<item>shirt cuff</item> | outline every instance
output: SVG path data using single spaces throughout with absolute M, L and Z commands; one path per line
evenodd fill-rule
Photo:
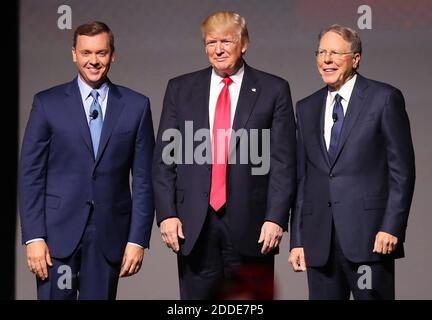
M 33 242 L 40 241 L 46 241 L 42 238 L 36 238 L 29 240 L 24 243 L 27 245 Z
M 131 242 L 129 242 L 127 243 L 138 247 L 144 249 L 144 247 L 138 244 Z

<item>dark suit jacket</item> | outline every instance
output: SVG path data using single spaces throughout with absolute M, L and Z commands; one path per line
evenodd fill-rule
M 153 196 L 151 182 L 151 163 L 154 140 L 151 112 L 148 98 L 127 88 L 109 83 L 108 100 L 97 158 L 94 159 L 92 143 L 88 124 L 76 77 L 72 82 L 57 86 L 35 95 L 32 109 L 25 133 L 22 147 L 19 178 L 20 190 L 20 208 L 23 242 L 36 238 L 45 238 L 53 257 L 60 258 L 69 256 L 77 246 L 83 233 L 89 213 L 90 206 L 94 206 L 94 214 L 97 231 L 97 239 L 106 257 L 112 261 L 120 261 L 126 244 L 129 241 L 148 247 L 154 214 Z M 133 182 L 132 202 L 129 181 L 132 170 Z
M 322 266 L 328 259 L 332 229 L 332 219 L 344 255 L 353 262 L 367 262 L 380 260 L 383 256 L 372 252 L 377 231 L 383 231 L 398 237 L 398 249 L 390 256 L 394 258 L 402 257 L 406 226 L 414 188 L 415 174 L 414 155 L 408 117 L 406 113 L 404 99 L 400 91 L 392 86 L 365 78 L 358 74 L 344 121 L 335 162 L 330 164 L 323 135 L 324 129 L 324 116 L 327 93 L 327 86 L 299 102 L 296 107 L 298 130 L 298 194 L 295 212 L 292 222 L 291 247 L 304 247 L 307 266 Z
M 227 192 L 226 215 L 233 244 L 242 255 L 259 256 L 261 246 L 257 243 L 262 225 L 265 220 L 274 222 L 287 229 L 289 211 L 295 196 L 295 173 L 296 167 L 295 144 L 295 123 L 289 86 L 286 81 L 278 77 L 262 72 L 245 65 L 244 75 L 233 124 L 233 129 L 271 129 L 270 150 L 270 171 L 264 175 L 252 175 L 250 170 L 253 166 L 249 160 L 247 164 L 240 164 L 237 140 L 236 164 L 227 164 Z M 167 87 L 158 133 L 153 164 L 153 181 L 157 220 L 158 224 L 165 219 L 171 217 L 179 217 L 183 225 L 185 240 L 181 247 L 181 253 L 186 256 L 191 252 L 203 226 L 208 211 L 211 176 L 211 164 L 178 164 L 166 165 L 162 160 L 162 151 L 168 142 L 162 141 L 162 134 L 166 129 L 175 128 L 179 130 L 183 138 L 182 145 L 185 151 L 185 121 L 193 121 L 194 132 L 201 128 L 209 128 L 209 99 L 211 67 L 170 80 Z M 263 148 L 261 139 L 257 149 Z M 203 143 L 194 141 L 194 147 Z M 208 150 L 211 142 L 207 140 Z

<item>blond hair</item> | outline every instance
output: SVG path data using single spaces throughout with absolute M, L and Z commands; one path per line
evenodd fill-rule
M 220 11 L 214 13 L 210 15 L 204 19 L 201 25 L 201 29 L 203 41 L 205 41 L 205 38 L 208 33 L 216 31 L 219 32 L 226 32 L 234 30 L 237 34 L 238 40 L 240 40 L 243 45 L 249 43 L 249 39 L 248 32 L 245 19 L 237 13 L 228 11 Z

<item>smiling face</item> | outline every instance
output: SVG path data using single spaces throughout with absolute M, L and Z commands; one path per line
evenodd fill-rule
M 114 62 L 114 54 L 110 47 L 110 41 L 108 33 L 104 32 L 99 34 L 91 36 L 81 35 L 77 36 L 76 45 L 72 49 L 72 58 L 78 69 L 81 79 L 93 88 L 98 88 L 101 84 L 105 82 L 111 63 Z
M 217 74 L 221 76 L 232 75 L 242 66 L 242 56 L 246 51 L 247 47 L 247 43 L 243 43 L 235 30 L 230 30 L 225 32 L 217 31 L 208 32 L 205 36 L 205 50 L 210 63 L 213 67 Z
M 322 77 L 323 81 L 334 90 L 339 90 L 345 82 L 346 83 L 353 76 L 361 58 L 360 53 L 355 53 L 351 52 L 350 44 L 346 41 L 339 34 L 330 31 L 323 35 L 320 41 L 318 51 L 324 51 L 325 55 L 317 55 L 317 68 Z

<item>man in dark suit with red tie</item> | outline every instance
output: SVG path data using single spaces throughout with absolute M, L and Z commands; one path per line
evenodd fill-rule
M 415 173 L 414 154 L 408 117 L 406 112 L 404 99 L 401 91 L 387 84 L 368 79 L 357 73 L 362 51 L 361 41 L 357 32 L 350 28 L 334 25 L 322 30 L 319 36 L 319 46 L 316 53 L 318 70 L 326 86 L 298 103 L 296 108 L 298 129 L 298 193 L 292 222 L 290 263 L 295 271 L 308 271 L 309 299 L 349 299 L 351 292 L 355 299 L 395 299 L 394 279 L 394 260 L 404 256 L 404 243 L 408 217 L 414 189 Z
M 180 295 L 182 299 L 206 299 L 214 297 L 218 288 L 225 281 L 238 271 L 263 270 L 272 276 L 269 286 L 273 286 L 274 257 L 288 222 L 289 212 L 295 196 L 296 167 L 295 144 L 295 126 L 289 85 L 285 80 L 250 67 L 242 60 L 248 45 L 248 34 L 244 18 L 234 12 L 217 12 L 206 18 L 201 25 L 205 48 L 211 67 L 170 80 L 166 91 L 153 162 L 153 181 L 157 219 L 163 239 L 167 246 L 177 253 L 180 284 Z M 254 150 L 268 161 L 268 169 L 258 168 L 254 156 Z M 176 142 L 166 137 L 175 130 L 181 139 Z M 167 161 L 171 153 L 182 153 L 177 161 Z M 193 128 L 192 135 L 188 131 L 192 124 Z M 169 149 L 174 144 L 178 149 Z M 201 161 L 201 156 L 209 161 Z

